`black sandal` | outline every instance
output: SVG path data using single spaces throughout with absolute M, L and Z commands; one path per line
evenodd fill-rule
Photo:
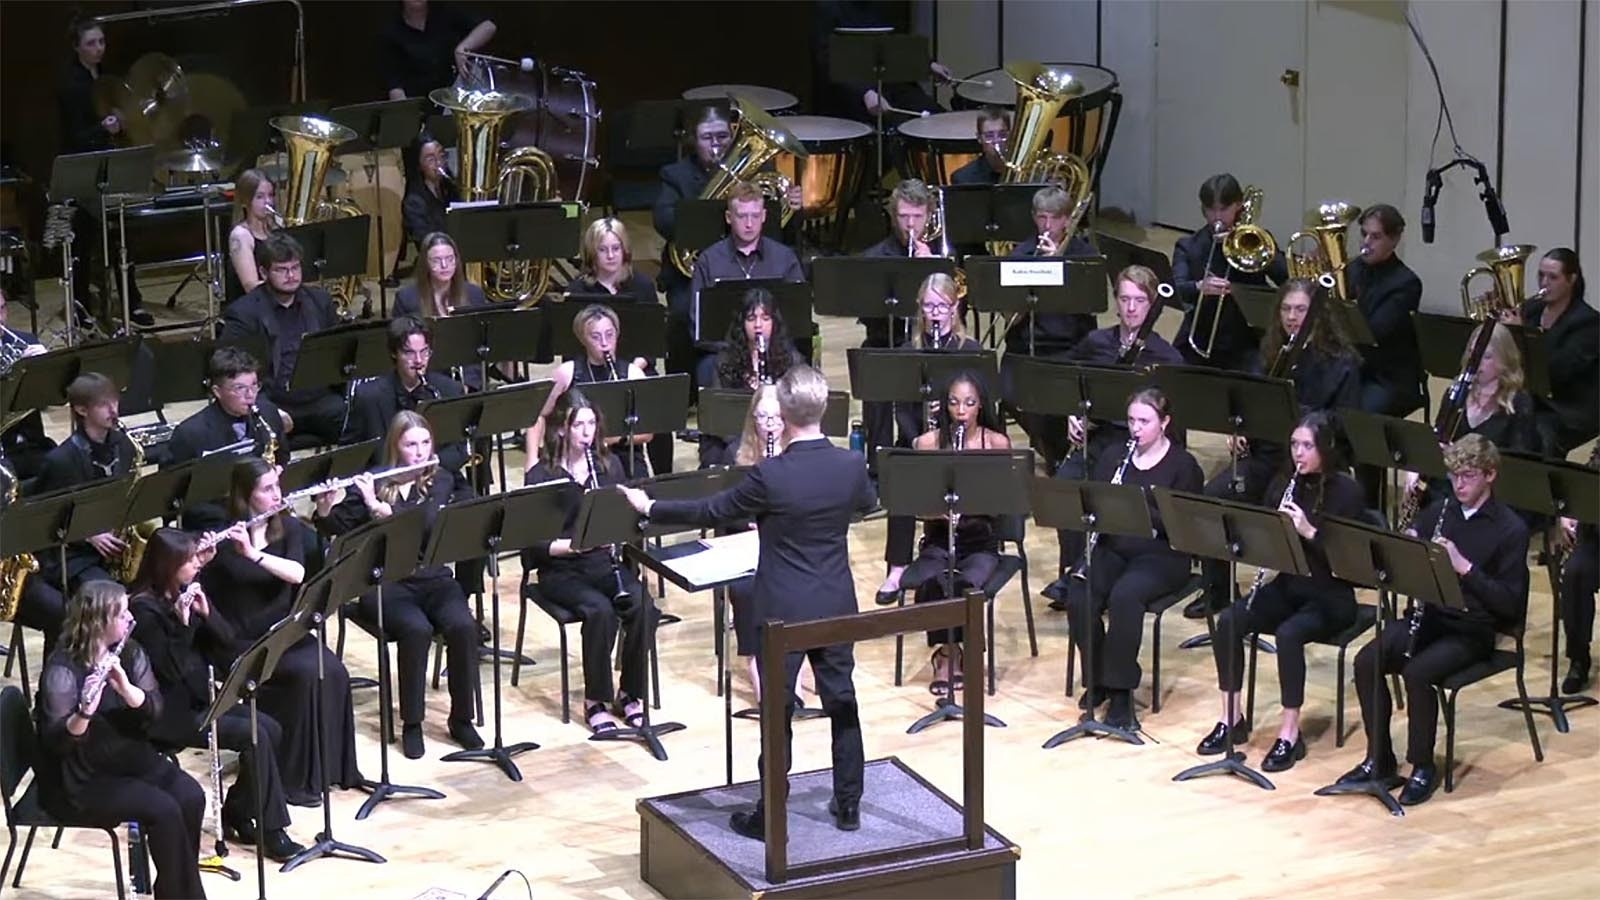
M 928 685 L 929 692 L 936 697 L 948 697 L 951 689 L 951 682 L 946 678 L 937 677 L 940 660 L 946 661 L 948 673 L 948 655 L 942 645 L 930 657 L 930 662 L 935 676 Z
M 643 727 L 645 723 L 644 701 L 621 694 L 619 698 L 619 705 L 623 712 L 623 719 L 629 728 L 637 729 Z M 638 705 L 638 711 L 629 713 L 628 708 L 636 704 Z
M 964 689 L 964 650 L 957 648 L 955 660 L 950 670 L 951 691 L 958 692 Z
M 586 723 L 593 734 L 600 734 L 616 730 L 620 727 L 603 703 L 587 704 L 585 710 Z

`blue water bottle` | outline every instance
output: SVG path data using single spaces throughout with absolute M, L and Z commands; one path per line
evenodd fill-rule
M 850 450 L 859 454 L 865 459 L 867 453 L 866 440 L 863 423 L 859 421 L 854 421 L 851 426 L 849 437 L 849 444 Z

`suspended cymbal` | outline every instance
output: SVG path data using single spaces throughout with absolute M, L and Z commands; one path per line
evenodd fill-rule
M 157 159 L 158 169 L 170 172 L 199 173 L 215 173 L 220 171 L 220 162 L 215 153 L 200 149 L 185 149 L 163 155 Z
M 124 130 L 134 144 L 169 144 L 175 141 L 180 124 L 188 112 L 188 84 L 182 69 L 175 60 L 163 54 L 153 53 L 141 57 L 131 66 L 126 78 L 121 80 L 102 78 L 96 82 L 95 93 L 97 108 L 103 116 L 114 110 L 122 120 Z

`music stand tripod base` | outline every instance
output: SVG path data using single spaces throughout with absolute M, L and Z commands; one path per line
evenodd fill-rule
M 648 723 L 637 727 L 628 726 L 620 727 L 592 734 L 588 740 L 596 742 L 635 740 L 646 746 L 657 760 L 664 761 L 668 760 L 668 755 L 659 739 L 660 735 L 668 734 L 685 729 L 685 725 L 676 722 Z
M 1313 792 L 1315 796 L 1368 795 L 1380 801 L 1392 816 L 1401 817 L 1405 816 L 1404 809 L 1391 792 L 1400 785 L 1394 782 L 1372 779 L 1365 781 L 1341 784 L 1337 783 L 1320 788 Z
M 1193 649 L 1210 646 L 1212 642 L 1212 636 L 1208 633 L 1194 635 L 1178 644 L 1180 649 Z M 1260 635 L 1252 635 L 1255 646 L 1259 651 L 1275 655 L 1275 646 Z
M 957 721 L 965 718 L 965 709 L 948 697 L 941 697 L 936 702 L 935 708 L 908 727 L 906 733 L 915 734 L 943 721 Z M 983 718 L 985 726 L 1003 728 L 1008 727 L 1006 723 L 991 714 L 984 713 Z
M 1085 713 L 1078 723 L 1053 735 L 1042 745 L 1042 749 L 1051 749 L 1080 737 L 1115 737 L 1129 744 L 1142 746 L 1146 742 L 1139 736 L 1140 726 L 1136 718 L 1131 728 L 1126 729 L 1108 724 L 1095 718 L 1092 713 Z
M 1567 709 L 1580 709 L 1600 704 L 1600 700 L 1587 695 L 1562 695 L 1555 693 L 1546 697 L 1532 697 L 1527 700 L 1527 708 L 1534 713 L 1548 715 L 1552 718 L 1554 726 L 1559 733 L 1570 733 L 1570 724 L 1567 714 Z M 1512 698 L 1499 702 L 1498 708 L 1519 711 L 1524 711 L 1523 701 L 1519 698 Z

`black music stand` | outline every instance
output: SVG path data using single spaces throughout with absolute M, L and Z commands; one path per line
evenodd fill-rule
M 1300 414 L 1293 383 L 1289 380 L 1193 366 L 1159 366 L 1152 371 L 1151 380 L 1168 395 L 1176 423 L 1182 428 L 1229 435 L 1232 493 L 1236 496 L 1243 490 L 1238 468 L 1237 439 L 1243 437 L 1257 442 L 1279 440 L 1291 432 Z M 1189 649 L 1209 645 L 1211 638 L 1208 618 L 1208 633 L 1192 637 L 1180 643 L 1180 648 Z M 1237 566 L 1230 563 L 1229 572 L 1230 595 L 1238 599 Z M 1270 646 L 1263 643 L 1262 648 L 1274 652 Z
M 1041 415 L 1078 416 L 1083 419 L 1086 435 L 1083 448 L 1085 473 L 1089 464 L 1087 431 L 1097 409 L 1103 411 L 1099 418 L 1118 420 L 1124 415 L 1128 397 L 1151 382 L 1149 374 L 1130 367 L 1064 363 L 1028 356 L 1019 358 L 1013 372 L 1012 395 L 1005 398 L 1019 409 Z
M 1332 321 L 1352 344 L 1358 347 L 1375 345 L 1376 341 L 1363 313 L 1355 303 L 1333 297 L 1329 291 L 1322 291 L 1311 314 L 1325 322 Z M 1251 285 L 1235 284 L 1229 291 L 1248 325 L 1258 333 L 1267 331 L 1278 316 L 1280 301 L 1278 288 Z
M 1229 561 L 1231 573 L 1242 562 L 1283 574 L 1306 575 L 1309 571 L 1303 543 L 1287 515 L 1277 510 L 1157 487 L 1153 491 L 1172 549 L 1186 554 Z M 1245 754 L 1234 750 L 1232 720 L 1230 712 L 1227 747 L 1222 759 L 1188 768 L 1173 777 L 1176 782 L 1214 774 L 1233 774 L 1269 791 L 1276 789 L 1272 782 L 1247 764 Z M 1235 664 L 1239 664 L 1240 641 L 1229 642 Z M 1247 611 L 1257 591 L 1253 588 L 1242 600 Z M 1208 632 L 1212 627 L 1208 610 Z
M 896 319 L 914 320 L 918 314 L 920 287 L 930 274 L 939 273 L 954 276 L 955 260 L 945 257 L 820 257 L 812 262 L 812 280 L 816 314 L 868 319 L 887 318 L 892 344 L 896 333 Z
M 1429 541 L 1404 535 L 1377 526 L 1330 516 L 1323 519 L 1317 535 L 1335 578 L 1384 592 L 1410 595 L 1413 602 L 1460 609 L 1463 605 L 1459 582 L 1442 547 Z M 1329 784 L 1313 792 L 1319 796 L 1358 794 L 1371 796 L 1380 801 L 1393 816 L 1404 816 L 1404 810 L 1390 792 L 1401 783 L 1398 778 L 1386 781 L 1375 777 L 1365 782 Z M 1373 672 L 1373 691 L 1385 691 L 1382 659 L 1384 617 L 1381 610 L 1376 618 L 1374 647 L 1379 656 Z
M 383 193 L 381 178 L 382 167 L 378 162 L 378 151 L 406 148 L 418 137 L 425 115 L 432 108 L 428 99 L 420 97 L 362 103 L 333 108 L 328 117 L 335 122 L 350 128 L 360 137 L 339 147 L 342 153 L 366 153 L 366 173 L 373 182 L 377 196 L 381 198 Z M 377 211 L 378 258 L 381 271 L 386 265 L 382 204 L 380 200 Z M 388 317 L 386 279 L 380 279 L 380 316 Z
M 1142 538 L 1152 536 L 1154 532 L 1144 488 L 1140 486 L 1034 476 L 1029 492 L 1035 522 L 1044 527 L 1085 532 L 1091 536 L 1108 534 Z M 1050 749 L 1081 736 L 1114 737 L 1134 745 L 1143 745 L 1137 721 L 1127 729 L 1096 720 L 1097 681 L 1094 640 L 1090 640 L 1082 647 L 1085 696 L 1089 699 L 1086 710 L 1077 724 L 1055 734 L 1044 743 L 1043 748 Z M 1092 602 L 1093 556 L 1086 551 L 1083 572 L 1084 589 Z M 1094 609 L 1091 614 L 1097 618 L 1101 613 Z
M 728 200 L 722 199 L 683 198 L 676 203 L 676 215 L 672 245 L 679 250 L 699 253 L 728 235 L 727 219 Z M 782 240 L 781 206 L 772 198 L 764 200 L 767 214 L 763 225 L 762 236 L 774 240 Z
M 1097 314 L 1107 309 L 1107 295 L 1103 286 L 1105 263 L 1104 257 L 975 257 L 964 260 L 972 311 L 1009 314 L 1014 318 L 1026 315 L 1029 322 L 1028 356 L 1035 355 L 1036 315 Z
M 388 352 L 386 321 L 367 321 L 342 324 L 308 334 L 304 337 L 295 364 L 289 389 L 296 390 L 331 387 L 382 374 L 393 369 L 394 363 Z
M 367 274 L 368 248 L 371 222 L 369 216 L 361 215 L 317 221 L 283 229 L 282 233 L 294 238 L 302 248 L 306 282 L 318 282 Z M 371 318 L 370 295 L 365 300 L 361 318 Z M 382 258 L 381 235 L 380 229 L 380 267 Z
M 153 387 L 152 399 L 158 405 L 208 399 L 209 395 L 208 369 L 211 356 L 221 344 L 210 335 L 203 332 L 194 336 L 173 340 L 145 339 L 141 347 L 152 353 L 154 371 L 170 377 L 158 377 Z M 228 342 L 232 345 L 244 349 L 258 362 L 267 359 L 267 344 L 264 337 L 251 336 Z
M 1429 374 L 1449 380 L 1455 378 L 1461 371 L 1462 359 L 1473 332 L 1479 324 L 1478 320 L 1457 316 L 1412 312 L 1418 339 L 1418 349 L 1424 370 Z M 1521 352 L 1527 391 L 1536 397 L 1549 398 L 1551 389 L 1549 369 L 1550 353 L 1544 332 L 1530 326 L 1504 325 L 1512 334 Z
M 828 81 L 837 84 L 856 84 L 873 83 L 880 100 L 880 109 L 876 114 L 876 186 L 883 176 L 883 139 L 884 131 L 882 106 L 888 105 L 883 90 L 884 83 L 918 82 L 927 78 L 932 60 L 927 37 L 913 34 L 897 34 L 887 31 L 837 30 L 829 36 Z
M 994 351 L 966 351 L 932 352 L 914 349 L 862 348 L 846 348 L 852 396 L 864 402 L 921 403 L 923 409 L 940 399 L 936 393 L 954 376 L 964 371 L 976 371 L 986 382 L 985 387 L 992 397 L 998 378 Z
M 346 590 L 360 591 L 368 573 L 356 569 L 365 562 L 344 554 L 337 544 L 328 554 L 329 563 L 301 585 L 288 619 L 301 624 L 303 630 L 315 629 L 318 651 L 317 690 L 312 696 L 312 731 L 315 744 L 316 780 L 320 786 L 323 827 L 314 844 L 284 863 L 279 872 L 289 872 L 306 862 L 325 857 L 336 858 L 340 856 L 376 863 L 385 863 L 387 859 L 372 850 L 340 841 L 334 836 L 327 770 L 326 745 L 322 737 L 323 719 L 321 708 L 322 691 L 326 681 L 326 622 L 351 594 L 338 591 L 339 582 L 346 582 Z M 387 783 L 387 752 L 382 750 L 385 770 L 383 782 Z M 388 652 L 380 647 L 380 665 L 384 664 Z M 379 739 L 380 749 L 385 747 L 384 734 L 380 729 Z
M 547 346 L 542 346 L 540 356 L 547 359 L 557 355 L 565 359 L 583 359 L 587 353 L 573 330 L 573 322 L 577 315 L 590 305 L 604 305 L 616 315 L 618 322 L 617 356 L 624 369 L 627 361 L 637 357 L 653 360 L 664 357 L 666 340 L 666 308 L 660 304 L 633 302 L 626 296 L 591 293 L 569 293 L 559 302 L 539 305 L 546 319 Z
M 57 545 L 60 570 L 60 589 L 63 597 L 70 597 L 66 559 L 69 544 L 85 540 L 92 535 L 114 530 L 120 526 L 127 503 L 127 497 L 135 480 L 130 474 L 116 478 L 99 480 L 85 485 L 76 485 L 32 498 L 7 510 L 5 538 L 8 556 L 20 552 L 31 552 Z
M 492 365 L 503 361 L 550 362 L 547 346 L 546 303 L 529 309 L 506 303 L 456 309 L 450 316 L 431 319 L 433 331 L 431 369 L 438 371 L 460 368 L 463 384 L 472 389 L 486 389 Z
M 1033 466 L 1031 450 L 947 450 L 925 451 L 891 448 L 879 452 L 880 502 L 891 516 L 952 519 L 962 515 L 1010 516 L 1027 514 L 1029 502 L 1026 479 Z M 953 684 L 950 695 L 936 699 L 935 708 L 908 727 L 907 734 L 915 734 L 942 721 L 963 719 L 965 709 L 955 702 Z M 946 599 L 955 599 L 955 523 L 950 524 L 947 563 L 944 574 Z M 957 660 L 952 631 L 946 629 L 944 651 L 953 673 Z M 983 714 L 984 725 L 1004 728 L 1007 724 L 991 714 Z M 984 636 L 964 635 L 964 639 L 984 641 Z M 981 591 L 984 585 L 971 585 Z
M 814 331 L 812 311 L 812 285 L 802 282 L 790 282 L 777 279 L 722 279 L 703 289 L 693 299 L 692 318 L 696 342 L 715 343 L 724 341 L 730 327 L 738 318 L 746 293 L 754 288 L 770 291 L 792 338 L 809 341 Z
M 121 388 L 130 383 L 140 340 L 137 336 L 115 339 L 81 344 L 19 359 L 12 366 L 5 379 L 9 385 L 0 414 L 23 410 L 38 410 L 66 403 L 66 387 L 80 374 L 92 372 L 104 375 Z
M 721 435 L 741 435 L 753 393 L 749 390 L 701 387 L 698 394 L 697 423 L 702 434 Z M 843 391 L 829 391 L 821 425 L 824 434 L 831 437 L 846 437 L 850 430 L 849 413 L 851 394 Z
M 586 492 L 581 500 L 572 539 L 573 550 L 580 551 L 635 543 L 643 539 L 640 517 L 618 489 L 600 489 Z M 591 734 L 590 741 L 639 740 L 657 760 L 664 761 L 669 758 L 658 737 L 685 729 L 683 723 L 671 722 L 652 723 L 650 717 L 650 665 L 644 666 L 645 690 L 640 698 L 644 721 L 638 726 L 625 726 Z M 647 654 L 655 651 L 656 610 L 653 597 L 641 582 L 641 607 L 639 611 Z M 622 551 L 620 546 L 613 553 L 613 567 L 620 567 Z M 616 568 L 617 573 L 620 587 L 620 568 Z
M 280 487 L 285 495 L 334 479 L 352 476 L 370 469 L 380 457 L 383 451 L 383 439 L 376 438 L 368 441 L 336 447 L 322 453 L 302 457 L 291 461 L 282 470 L 279 481 Z
M 328 552 L 329 556 L 338 558 L 328 600 L 329 605 L 362 595 L 370 591 L 376 591 L 376 634 L 380 682 L 379 725 L 380 777 L 377 781 L 365 780 L 361 787 L 370 794 L 356 815 L 357 820 L 365 819 L 381 803 L 398 796 L 413 796 L 425 799 L 444 799 L 444 793 L 427 787 L 393 784 L 389 779 L 388 736 L 392 731 L 389 721 L 391 704 L 383 686 L 394 684 L 390 675 L 383 597 L 384 585 L 407 577 L 419 567 L 427 509 L 420 505 L 397 511 L 387 518 L 372 520 L 335 538 Z
M 241 702 L 248 705 L 252 754 L 261 753 L 257 701 L 258 690 L 271 678 L 284 652 L 308 635 L 308 630 L 300 620 L 291 615 L 277 623 L 238 657 L 214 697 L 199 728 L 202 733 L 208 730 L 225 714 Z M 258 828 L 255 846 L 258 897 L 264 899 L 266 895 L 265 881 L 266 855 L 264 851 L 265 828 Z M 253 797 L 257 823 L 263 820 L 265 805 L 264 787 L 257 778 Z
M 499 557 L 502 552 L 515 553 L 560 537 L 565 521 L 566 498 L 578 488 L 570 482 L 533 486 L 444 506 L 435 522 L 424 564 L 435 565 L 482 557 L 487 557 L 491 590 L 491 632 L 493 655 L 493 745 L 482 749 L 454 751 L 441 757 L 441 761 L 486 761 L 498 766 L 510 781 L 520 782 L 523 776 L 512 758 L 540 746 L 530 741 L 507 744 L 503 740 L 502 719 L 503 711 L 500 681 L 501 643 L 499 591 Z
M 1024 242 L 1037 236 L 1038 230 L 1033 220 L 1033 195 L 1048 185 L 1040 183 L 1030 184 L 1004 183 L 993 185 L 948 185 L 940 188 L 944 199 L 945 231 L 948 242 L 958 245 L 982 245 L 989 242 Z
M 1112 235 L 1102 231 L 1096 231 L 1093 236 L 1095 245 L 1106 258 L 1106 276 L 1110 287 L 1115 288 L 1113 281 L 1119 272 L 1131 265 L 1141 265 L 1152 270 L 1157 277 L 1158 283 L 1172 283 L 1171 259 L 1164 253 Z
M 599 411 L 608 426 L 610 435 L 623 437 L 622 447 L 630 451 L 622 455 L 628 462 L 628 476 L 630 480 L 641 476 L 634 471 L 636 459 L 643 458 L 649 470 L 649 457 L 639 448 L 635 453 L 634 438 L 637 434 L 660 434 L 671 435 L 685 426 L 690 395 L 690 376 L 682 373 L 636 379 L 587 383 L 581 386 L 582 392 Z
M 215 502 L 228 494 L 231 472 L 238 458 L 228 454 L 215 454 L 194 459 L 138 478 L 129 493 L 122 525 L 127 526 L 155 519 L 165 522 L 177 520 L 193 505 Z
M 502 261 L 530 261 L 573 258 L 578 255 L 582 218 L 579 204 L 556 202 L 534 202 L 504 205 L 494 201 L 451 204 L 446 215 L 446 232 L 457 242 L 461 263 L 488 263 Z
M 1550 516 L 1565 516 L 1590 525 L 1600 520 L 1600 472 L 1585 466 L 1563 461 L 1552 461 L 1502 451 L 1501 461 L 1494 487 L 1495 496 L 1512 507 Z M 1562 603 L 1569 599 L 1562 596 L 1560 569 L 1554 552 L 1547 546 L 1545 556 L 1552 589 L 1552 618 L 1550 691 L 1547 696 L 1528 699 L 1527 704 L 1535 711 L 1550 715 L 1559 734 L 1571 730 L 1565 709 L 1593 706 L 1600 702 L 1588 695 L 1561 695 L 1558 678 Z M 1500 702 L 1500 708 L 1522 711 L 1525 705 L 1519 697 Z M 1569 635 L 1569 640 L 1587 640 L 1588 635 Z
M 69 197 L 84 209 L 91 198 L 98 207 L 103 246 L 109 246 L 113 201 L 117 215 L 120 258 L 115 264 L 109 258 L 104 260 L 103 296 L 109 297 L 111 276 L 115 270 L 120 272 L 119 286 L 123 309 L 123 334 L 132 334 L 127 238 L 125 217 L 127 202 L 148 199 L 157 192 L 154 179 L 156 152 L 154 144 L 57 156 L 52 171 L 50 196 L 58 202 Z M 70 321 L 67 327 L 70 336 L 72 328 Z
M 238 112 L 231 117 L 225 143 L 228 153 L 229 167 L 235 171 L 256 167 L 260 155 L 285 153 L 282 133 L 270 125 L 271 119 L 288 116 L 327 116 L 328 101 L 315 100 L 307 102 L 252 106 Z
M 1445 479 L 1447 473 L 1438 439 L 1430 426 L 1422 422 L 1382 415 L 1353 408 L 1340 408 L 1339 413 L 1351 451 L 1352 461 L 1359 466 L 1370 466 L 1381 469 L 1413 471 L 1423 478 Z M 1391 479 L 1379 479 L 1381 489 L 1392 489 Z M 1372 498 L 1382 508 L 1386 505 L 1384 497 Z

